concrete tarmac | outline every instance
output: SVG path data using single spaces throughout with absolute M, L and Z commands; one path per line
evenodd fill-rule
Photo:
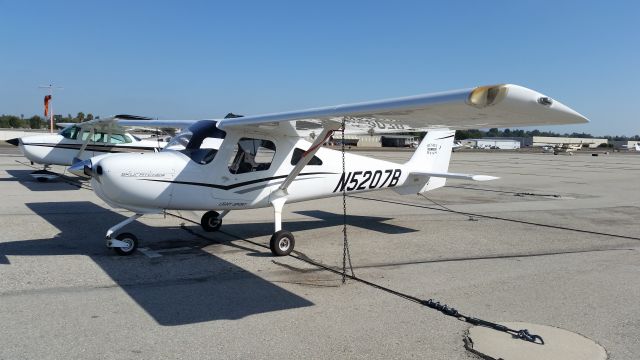
M 284 227 L 296 235 L 296 257 L 273 258 L 268 250 L 268 241 L 272 231 L 272 210 L 264 209 L 230 212 L 219 233 L 204 233 L 197 224 L 201 212 L 170 212 L 181 217 L 145 216 L 124 229 L 140 237 L 142 250 L 123 258 L 103 247 L 106 230 L 132 213 L 111 209 L 73 176 L 49 183 L 34 182 L 25 159 L 11 151 L 2 151 L 0 161 L 0 359 L 54 359 L 65 358 L 136 359 L 217 358 L 249 359 L 338 359 L 477 359 L 464 348 L 463 337 L 470 325 L 352 279 L 342 286 L 340 276 L 298 259 L 303 256 L 330 267 L 342 267 L 342 200 L 338 197 L 285 206 Z M 453 153 L 450 171 L 501 176 L 499 180 L 484 183 L 449 180 L 446 187 L 426 194 L 428 198 L 398 195 L 392 191 L 363 193 L 348 198 L 348 235 L 355 274 L 362 279 L 424 299 L 434 298 L 472 316 L 495 322 L 526 322 L 562 328 L 594 340 L 606 349 L 610 359 L 637 359 L 640 349 L 640 155 L 558 156 L 547 154 L 491 153 Z M 410 152 L 371 152 L 358 153 L 403 162 Z

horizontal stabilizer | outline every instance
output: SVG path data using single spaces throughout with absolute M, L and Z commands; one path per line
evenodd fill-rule
M 441 172 L 418 172 L 414 171 L 409 175 L 419 175 L 423 176 L 443 178 L 458 179 L 466 180 L 483 181 L 487 181 L 499 179 L 499 177 L 497 177 L 486 175 L 478 175 L 457 173 Z

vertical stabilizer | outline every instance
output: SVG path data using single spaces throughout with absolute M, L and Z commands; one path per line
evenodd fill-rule
M 435 129 L 429 131 L 423 139 L 409 161 L 406 164 L 410 171 L 423 172 L 446 173 L 448 170 L 455 134 L 455 130 L 443 129 Z M 402 193 L 417 193 L 432 190 L 444 186 L 446 182 L 446 178 L 442 177 L 434 177 L 432 176 L 421 181 L 417 184 L 406 187 L 402 190 Z

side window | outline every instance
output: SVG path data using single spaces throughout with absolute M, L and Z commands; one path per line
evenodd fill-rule
M 90 140 L 92 142 L 104 142 L 104 140 L 106 136 L 104 133 L 96 132 L 95 132 Z M 91 133 L 90 131 L 84 131 L 82 134 L 82 140 L 84 141 L 88 138 Z
M 70 139 L 75 139 L 77 138 L 78 128 L 74 126 L 73 126 L 63 130 L 60 134 L 61 135 L 65 138 Z
M 275 145 L 272 141 L 261 139 L 245 138 L 241 138 L 236 145 L 236 149 L 228 164 L 229 170 L 232 174 L 238 174 L 265 170 L 269 169 L 275 154 Z
M 305 151 L 299 148 L 295 148 L 291 159 L 291 165 L 297 165 L 297 164 L 302 157 Z M 313 157 L 307 165 L 322 165 L 322 160 L 315 156 L 313 156 Z
M 126 143 L 130 142 L 130 139 L 121 134 L 111 134 L 109 138 L 109 143 L 113 144 L 117 144 Z

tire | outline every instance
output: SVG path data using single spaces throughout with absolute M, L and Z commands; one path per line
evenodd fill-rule
M 219 230 L 222 224 L 222 219 L 219 219 L 219 213 L 215 211 L 208 211 L 202 216 L 201 221 L 201 226 L 205 232 L 213 232 Z
M 124 248 L 118 247 L 113 248 L 118 255 L 124 256 L 133 254 L 136 250 L 138 246 L 138 241 L 137 237 L 130 233 L 122 233 L 117 236 L 116 239 L 122 241 L 127 242 L 130 246 Z
M 273 234 L 270 240 L 270 248 L 272 253 L 276 256 L 284 256 L 289 255 L 293 251 L 295 244 L 295 240 L 293 235 L 291 232 L 284 230 L 280 230 Z

